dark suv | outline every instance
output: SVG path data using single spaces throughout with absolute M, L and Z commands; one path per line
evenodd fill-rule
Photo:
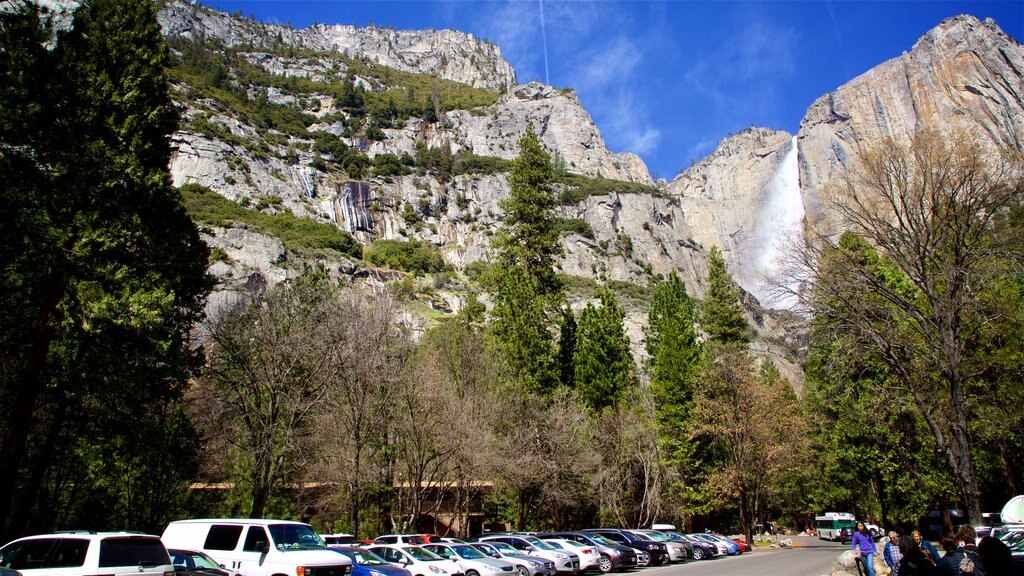
M 603 573 L 614 571 L 623 571 L 637 566 L 637 556 L 634 548 L 619 544 L 598 534 L 577 532 L 550 532 L 538 534 L 537 537 L 541 539 L 552 538 L 570 540 L 593 547 L 600 553 L 599 570 Z
M 598 528 L 600 529 L 586 529 L 581 532 L 588 534 L 598 534 L 621 545 L 628 546 L 645 553 L 649 558 L 649 564 L 656 566 L 668 562 L 669 559 L 667 547 L 664 543 L 642 538 L 629 530 L 621 529 Z M 638 565 L 644 565 L 641 561 Z

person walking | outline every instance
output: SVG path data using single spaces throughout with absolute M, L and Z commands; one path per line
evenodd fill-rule
M 976 531 L 973 526 L 968 523 L 959 527 L 957 534 L 957 539 L 962 543 L 961 547 L 967 560 L 962 562 L 960 568 L 961 574 L 966 574 L 981 575 L 986 574 L 985 564 L 978 552 Z
M 886 563 L 889 567 L 893 576 L 899 576 L 899 572 L 900 562 L 902 558 L 902 554 L 899 548 L 899 534 L 894 531 L 889 531 L 889 540 L 886 544 L 883 551 L 883 557 Z
M 934 576 L 935 572 L 935 565 L 928 559 L 918 543 L 910 536 L 902 536 L 899 540 L 898 546 L 901 557 L 896 574 L 900 576 Z
M 937 550 L 933 544 L 927 540 L 923 539 L 920 531 L 914 530 L 911 535 L 915 543 L 920 547 L 926 558 L 934 564 L 936 564 L 940 558 L 940 556 Z
M 876 551 L 876 544 L 868 532 L 863 522 L 857 522 L 851 543 L 852 549 L 857 555 L 858 559 L 863 560 L 866 576 L 875 576 L 874 561 L 874 555 Z
M 940 545 L 943 549 L 945 554 L 937 563 L 937 576 L 960 576 L 960 564 L 964 557 L 964 551 L 958 546 L 957 541 L 950 537 L 945 537 L 940 540 Z

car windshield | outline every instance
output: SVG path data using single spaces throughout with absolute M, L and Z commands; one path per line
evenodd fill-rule
M 642 539 L 634 534 L 628 531 L 623 531 L 620 533 L 628 542 L 636 542 Z
M 587 536 L 592 540 L 600 544 L 611 546 L 616 545 L 615 542 L 601 535 L 595 534 L 591 534 Z
M 545 540 L 544 542 L 555 548 L 556 548 L 562 549 L 567 548 L 560 542 L 549 540 Z
M 526 538 L 524 539 L 538 548 L 544 550 L 555 550 L 555 547 L 551 546 L 551 545 L 536 538 Z
M 464 559 L 479 559 L 485 557 L 480 551 L 468 545 L 459 545 L 451 547 L 457 554 Z
M 207 568 L 219 569 L 222 567 L 208 556 L 201 553 L 191 554 L 191 556 L 196 566 L 196 567 Z
M 667 535 L 654 531 L 649 532 L 644 532 L 640 534 L 647 537 L 652 540 L 664 542 L 664 541 L 668 541 L 671 539 Z
M 303 524 L 272 524 L 268 526 L 268 530 L 277 550 L 311 549 L 319 549 L 326 548 L 325 544 L 318 534 L 307 525 Z
M 686 540 L 682 535 L 676 532 L 668 531 L 670 532 L 664 532 L 664 533 L 669 539 L 677 541 Z
M 410 546 L 402 549 L 414 558 L 421 561 L 436 561 L 443 560 L 443 558 L 423 548 Z
M 357 547 L 353 547 L 345 550 L 347 554 L 354 558 L 357 563 L 361 565 L 382 565 L 387 563 L 382 557 L 369 550 Z
M 494 558 L 500 558 L 501 554 L 494 548 L 488 544 L 477 543 L 479 544 L 473 544 L 472 546 L 488 556 Z
M 521 555 L 521 552 L 510 545 L 506 543 L 498 541 L 494 541 L 492 542 L 488 542 L 489 545 L 496 549 L 505 554 Z

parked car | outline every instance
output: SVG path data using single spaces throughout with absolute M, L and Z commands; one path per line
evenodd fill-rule
M 423 548 L 443 558 L 453 561 L 461 567 L 466 576 L 513 576 L 516 568 L 510 563 L 502 560 L 491 558 L 480 551 L 467 544 L 438 543 L 423 546 Z
M 661 531 L 672 540 L 683 543 L 689 546 L 690 559 L 699 560 L 710 559 L 719 555 L 719 550 L 717 546 L 699 539 L 673 531 Z
M 697 533 L 698 536 L 702 536 L 712 540 L 717 543 L 720 542 L 726 545 L 729 555 L 737 555 L 742 553 L 740 546 L 736 543 L 720 534 L 709 532 Z
M 717 551 L 716 556 L 727 556 L 729 552 L 728 546 L 723 542 L 719 542 L 714 539 L 695 533 L 692 533 L 687 535 L 693 538 L 710 544 L 716 547 Z
M 493 558 L 505 560 L 512 563 L 516 568 L 518 576 L 553 576 L 555 572 L 555 563 L 551 560 L 536 556 L 525 555 L 510 545 L 503 542 L 492 541 L 490 542 L 474 542 L 470 544 L 484 553 Z
M 352 576 L 411 576 L 410 572 L 403 568 L 392 565 L 383 558 L 368 549 L 353 545 L 343 547 L 330 547 L 332 551 L 345 555 L 352 561 Z
M 516 549 L 528 555 L 542 557 L 554 561 L 556 573 L 570 575 L 581 571 L 579 556 L 571 552 L 558 550 L 534 536 L 511 534 L 498 535 L 484 534 L 477 537 L 479 541 L 489 542 L 493 541 L 504 542 Z
M 544 538 L 543 541 L 559 549 L 565 550 L 577 554 L 580 558 L 580 567 L 582 571 L 594 569 L 598 569 L 601 555 L 595 547 L 570 540 L 551 538 Z
M 634 548 L 622 545 L 597 534 L 590 534 L 579 532 L 550 532 L 539 534 L 539 538 L 561 538 L 596 547 L 601 556 L 598 568 L 603 574 L 614 571 L 623 571 L 637 566 L 637 552 Z
M 730 539 L 737 544 L 740 548 L 741 553 L 746 552 L 751 552 L 752 548 L 750 544 L 745 541 L 745 540 L 737 538 Z
M 264 519 L 196 519 L 170 522 L 160 538 L 168 548 L 202 551 L 228 570 L 246 576 L 267 576 L 279 574 L 295 574 L 299 571 L 315 572 L 319 576 L 347 576 L 352 568 L 350 560 L 331 551 L 308 524 L 293 521 Z
M 334 534 L 319 534 L 320 537 L 328 547 L 341 546 L 349 546 L 356 545 L 359 543 L 353 535 L 345 533 L 338 533 Z
M 231 573 L 209 556 L 199 551 L 175 549 L 167 549 L 168 553 L 175 571 L 175 576 L 233 576 L 233 573 Z
M 648 557 L 645 562 L 642 556 L 638 556 L 638 566 L 659 565 L 668 561 L 668 551 L 665 543 L 655 541 L 648 538 L 643 538 L 628 530 L 620 529 L 599 528 L 597 529 L 584 529 L 583 533 L 596 533 L 620 544 L 632 547 L 643 552 Z
M 373 540 L 374 544 L 403 544 L 420 546 L 426 544 L 431 543 L 435 535 L 431 534 L 389 534 L 379 536 Z
M 414 576 L 465 576 L 460 566 L 452 561 L 444 559 L 418 546 L 399 544 L 376 544 L 367 548 L 391 564 L 406 569 Z
M 0 567 L 17 571 L 25 576 L 42 575 L 52 576 L 91 575 L 119 575 L 164 576 L 175 571 L 166 549 L 157 536 L 120 532 L 90 532 L 82 531 L 31 536 L 15 540 L 0 548 Z
M 688 547 L 683 543 L 674 541 L 662 532 L 653 530 L 632 530 L 633 533 L 651 540 L 664 543 L 667 549 L 669 561 L 673 563 L 677 563 L 685 561 L 689 556 Z

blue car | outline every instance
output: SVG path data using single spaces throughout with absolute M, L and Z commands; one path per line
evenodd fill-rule
M 376 554 L 369 550 L 355 546 L 349 547 L 331 547 L 327 549 L 346 555 L 352 562 L 352 569 L 351 576 L 412 576 L 408 570 L 392 565 Z
M 697 533 L 696 535 L 711 541 L 724 543 L 728 550 L 728 555 L 734 555 L 741 554 L 742 552 L 738 544 L 728 539 L 716 534 L 710 533 Z

